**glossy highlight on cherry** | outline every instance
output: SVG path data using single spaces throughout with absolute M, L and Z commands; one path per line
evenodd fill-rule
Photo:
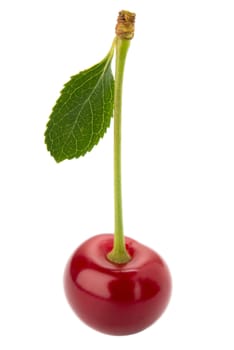
M 143 330 L 153 324 L 162 314 L 166 308 L 170 298 L 172 285 L 170 272 L 164 260 L 153 250 L 128 237 L 125 238 L 126 246 L 131 259 L 127 264 L 116 264 L 107 260 L 107 255 L 111 250 L 113 246 L 113 234 L 100 234 L 89 239 L 79 246 L 73 254 L 67 264 L 64 275 L 64 286 L 66 296 L 70 305 L 78 317 L 89 326 L 103 333 L 114 335 L 126 335 L 136 333 Z

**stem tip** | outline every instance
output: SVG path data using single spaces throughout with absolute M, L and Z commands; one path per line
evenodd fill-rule
M 123 10 L 119 12 L 119 15 L 117 20 L 117 24 L 115 29 L 116 33 L 116 35 L 122 39 L 132 40 L 130 39 L 132 39 L 134 35 L 135 25 L 135 13 L 132 13 L 128 11 Z

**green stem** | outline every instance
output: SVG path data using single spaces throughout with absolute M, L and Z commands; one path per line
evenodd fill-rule
M 115 220 L 114 239 L 112 251 L 106 256 L 110 261 L 119 264 L 127 263 L 131 258 L 127 251 L 125 243 L 123 225 L 122 202 L 121 168 L 121 125 L 122 103 L 122 90 L 124 71 L 125 63 L 128 50 L 130 45 L 130 41 L 134 35 L 135 14 L 124 10 L 119 12 L 116 28 L 116 39 L 115 43 L 116 49 L 115 85 L 114 106 L 114 198 Z
M 124 237 L 123 221 L 122 206 L 122 195 L 121 172 L 121 130 L 122 108 L 122 90 L 124 71 L 125 63 L 127 54 L 130 44 L 130 40 L 118 38 L 117 36 L 116 41 L 116 58 L 115 81 L 114 113 L 114 199 L 115 219 L 114 242 L 112 251 L 108 255 L 108 259 L 116 263 L 126 263 L 131 259 L 126 249 Z

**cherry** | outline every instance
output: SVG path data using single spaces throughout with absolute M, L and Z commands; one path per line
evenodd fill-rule
M 114 155 L 113 159 L 114 171 L 114 234 L 103 234 L 95 236 L 86 241 L 76 249 L 67 264 L 64 275 L 64 281 L 65 293 L 72 308 L 79 318 L 93 328 L 101 332 L 113 335 L 127 335 L 141 331 L 151 325 L 161 316 L 168 304 L 171 293 L 171 279 L 169 269 L 161 257 L 151 249 L 130 238 L 125 238 L 124 231 L 122 208 L 121 151 L 122 99 L 122 88 L 125 63 L 127 54 L 134 31 L 135 14 L 124 10 L 119 12 L 116 28 L 116 34 L 111 49 L 106 57 L 96 65 L 73 77 L 66 85 L 52 112 L 46 133 L 46 141 L 48 149 L 57 161 L 79 157 L 84 155 L 96 145 L 109 125 L 112 112 L 114 119 Z M 111 70 L 111 62 L 115 51 L 115 78 L 113 78 Z
M 117 264 L 110 261 L 107 257 L 113 246 L 113 234 L 102 234 L 92 237 L 79 246 L 73 254 L 67 264 L 64 275 L 64 281 L 65 293 L 72 308 L 78 317 L 91 327 L 101 332 L 113 335 L 126 335 L 138 332 L 148 327 L 158 319 L 166 308 L 170 298 L 171 290 L 171 279 L 169 270 L 166 264 L 158 254 L 149 248 L 130 238 L 125 237 L 126 248 L 132 260 L 124 264 Z

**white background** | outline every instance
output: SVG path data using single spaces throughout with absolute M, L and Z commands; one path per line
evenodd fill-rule
M 1 3 L 0 16 L 1 49 L 0 62 L 0 116 L 1 120 L 0 137 L 1 166 L 0 177 L 1 218 L 0 223 L 0 348 L 5 350 L 78 349 L 82 347 L 100 349 L 123 349 L 148 346 L 161 350 L 234 349 L 234 326 L 234 243 L 234 122 L 234 11 L 233 0 L 160 1 L 112 0 L 21 1 L 9 0 Z M 137 13 L 136 33 L 129 52 L 126 69 L 123 108 L 123 176 L 125 233 L 158 251 L 170 265 L 174 287 L 171 302 L 165 314 L 156 324 L 143 332 L 130 337 L 111 337 L 95 332 L 80 322 L 73 314 L 64 297 L 62 282 L 63 269 L 70 254 L 82 241 L 95 234 L 113 231 L 112 144 L 113 124 L 98 146 L 84 158 L 56 164 L 45 148 L 43 135 L 49 115 L 63 85 L 71 76 L 101 60 L 107 52 L 112 42 L 117 14 L 120 9 L 126 9 Z

